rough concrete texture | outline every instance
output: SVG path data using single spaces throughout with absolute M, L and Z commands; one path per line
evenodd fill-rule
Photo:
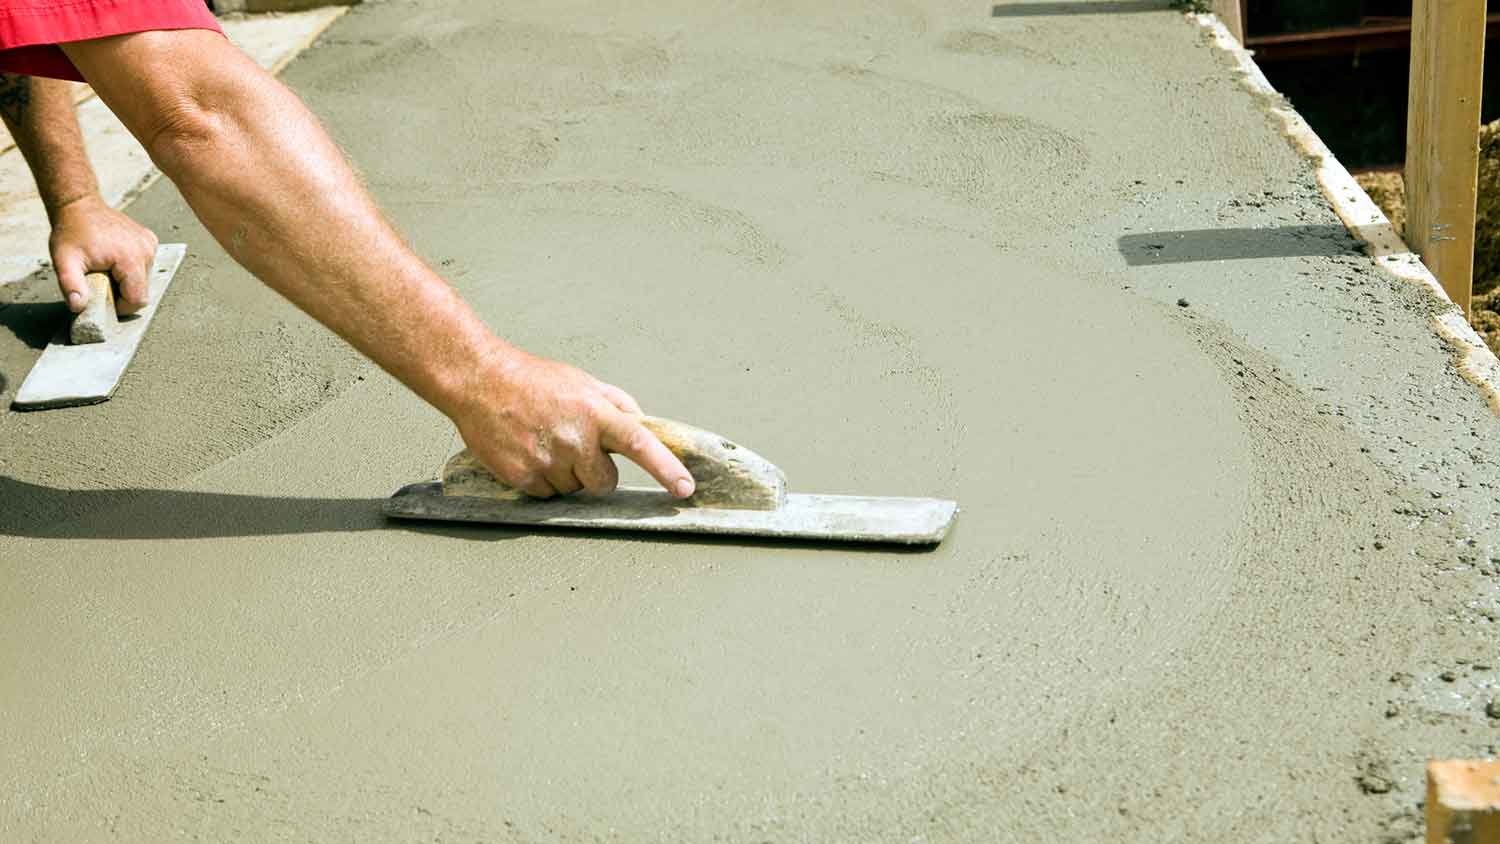
M 162 183 L 131 209 L 191 255 L 121 394 L 106 406 L 0 419 L 0 802 L 0 839 L 23 840 L 210 838 L 503 840 L 1401 840 L 1416 834 L 1424 759 L 1495 753 L 1484 710 L 1497 677 L 1496 422 L 1428 328 L 1429 295 L 1379 274 L 1343 232 L 1297 159 L 1196 28 L 1175 13 L 1033 14 L 1051 7 L 877 0 L 643 3 L 394 1 L 356 6 L 285 76 L 325 118 L 401 228 L 509 338 L 628 386 L 652 411 L 717 429 L 779 462 L 797 491 L 953 496 L 965 509 L 953 535 L 933 554 L 382 524 L 377 501 L 403 483 L 431 476 L 457 444 L 445 422 L 232 266 Z M 12 389 L 60 306 L 43 282 L 1 312 L 0 364 Z

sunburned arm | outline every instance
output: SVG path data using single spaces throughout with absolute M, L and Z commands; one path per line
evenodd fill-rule
M 451 288 L 403 243 L 375 206 L 336 146 L 299 99 L 216 32 L 190 30 L 141 33 L 62 45 L 73 62 L 181 192 L 195 213 L 231 256 L 267 284 L 334 331 L 452 419 L 470 447 L 500 479 L 540 497 L 584 489 L 598 493 L 613 489 L 618 476 L 605 451 L 624 453 L 677 495 L 691 494 L 693 480 L 685 468 L 638 420 L 640 409 L 626 393 L 573 367 L 531 356 L 494 335 Z
M 49 247 L 62 289 L 71 310 L 80 311 L 87 302 L 88 290 L 84 277 L 88 271 L 110 272 L 120 287 L 119 311 L 129 313 L 145 305 L 148 274 L 157 244 L 154 234 L 108 206 L 100 196 L 95 175 L 88 160 L 74 107 L 72 85 L 63 81 L 0 73 L 0 115 L 29 166 L 53 229 Z

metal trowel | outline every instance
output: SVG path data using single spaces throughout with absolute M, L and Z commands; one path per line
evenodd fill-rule
M 67 332 L 61 333 L 45 349 L 14 397 L 12 407 L 17 410 L 33 410 L 91 404 L 106 401 L 114 392 L 138 348 L 153 317 L 185 254 L 185 244 L 159 245 L 149 277 L 149 304 L 139 312 L 122 320 L 117 317 L 110 275 L 103 273 L 90 273 L 86 278 L 90 288 L 90 300 L 84 311 L 75 316 Z
M 688 499 L 676 499 L 660 488 L 620 488 L 605 497 L 578 495 L 535 499 L 496 480 L 466 448 L 447 460 L 440 480 L 406 485 L 385 502 L 385 515 L 401 519 L 497 523 L 546 527 L 665 532 L 935 546 L 944 538 L 959 509 L 954 501 L 925 498 L 847 496 L 787 493 L 784 473 L 758 454 L 714 433 L 671 420 L 646 416 L 642 421 L 684 464 L 695 479 L 696 491 Z

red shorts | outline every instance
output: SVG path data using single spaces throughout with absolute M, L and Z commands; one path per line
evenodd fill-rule
M 0 72 L 85 81 L 57 44 L 151 30 L 205 29 L 221 31 L 216 19 L 203 0 L 0 0 Z

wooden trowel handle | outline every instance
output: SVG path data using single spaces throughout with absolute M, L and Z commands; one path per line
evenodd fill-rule
M 715 433 L 669 419 L 646 416 L 640 420 L 684 464 L 694 478 L 696 490 L 689 500 L 694 506 L 742 509 L 775 510 L 785 502 L 786 480 L 780 469 L 761 456 Z
M 717 434 L 676 421 L 655 417 L 641 417 L 642 424 L 682 461 L 694 478 L 696 487 L 694 495 L 684 501 L 685 506 L 730 509 L 774 510 L 782 506 L 786 496 L 786 479 L 780 469 L 755 453 Z M 525 498 L 523 493 L 496 480 L 467 448 L 451 457 L 443 468 L 443 494 L 506 499 Z
M 84 310 L 75 316 L 69 333 L 72 344 L 87 344 L 104 342 L 114 331 L 119 322 L 113 297 L 111 276 L 106 273 L 88 273 L 85 278 L 89 291 L 89 298 Z

